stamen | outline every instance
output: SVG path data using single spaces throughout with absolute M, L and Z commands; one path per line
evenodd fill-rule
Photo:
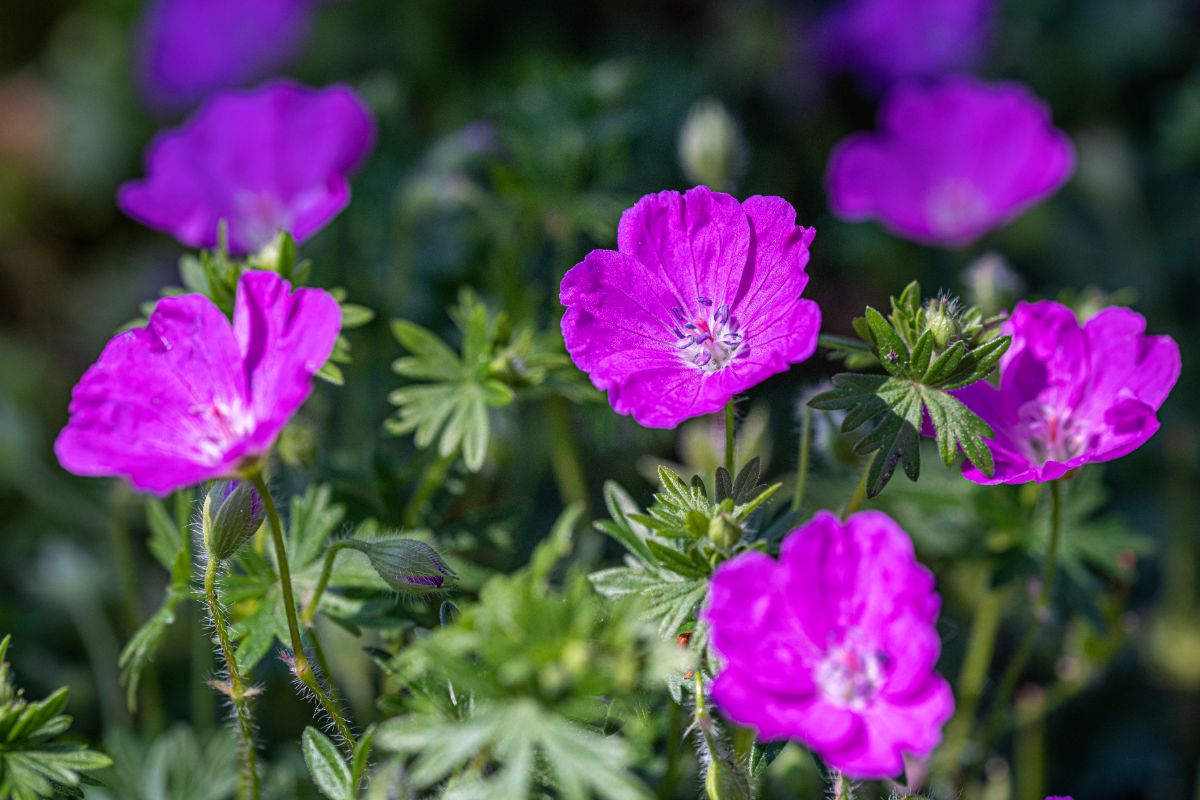
M 699 295 L 696 299 L 699 304 L 706 306 L 711 306 L 713 302 L 711 299 Z
M 677 306 L 673 306 L 671 310 L 676 319 L 681 323 L 686 321 L 687 317 L 681 307 Z
M 706 350 L 702 350 L 696 354 L 696 356 L 692 359 L 694 364 L 702 367 L 707 365 L 712 359 L 712 354 Z
M 726 304 L 722 304 L 717 310 L 714 318 L 717 323 L 723 324 L 728 321 L 730 314 L 729 306 Z

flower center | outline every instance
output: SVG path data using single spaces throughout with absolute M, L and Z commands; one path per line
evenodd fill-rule
M 271 243 L 277 234 L 290 228 L 292 224 L 292 215 L 289 209 L 275 194 L 265 191 L 245 191 L 238 194 L 235 199 L 235 212 L 239 238 L 248 250 L 257 250 Z
M 933 232 L 943 237 L 955 237 L 971 233 L 982 222 L 987 219 L 989 212 L 987 197 L 971 182 L 958 177 L 950 177 L 935 186 L 928 197 L 926 204 L 926 210 L 930 226 Z
M 817 666 L 815 677 L 817 685 L 825 699 L 835 705 L 861 711 L 879 692 L 884 682 L 887 659 L 885 654 L 869 646 L 859 632 L 853 630 L 842 642 L 829 648 Z
M 254 431 L 255 421 L 253 416 L 240 398 L 230 403 L 216 398 L 208 407 L 199 405 L 189 409 L 192 415 L 199 418 L 199 431 L 195 439 L 196 447 L 202 458 L 213 463 L 220 462 L 233 445 Z
M 738 322 L 731 314 L 730 307 L 724 303 L 716 307 L 710 298 L 696 297 L 699 313 L 689 314 L 680 306 L 672 307 L 673 323 L 671 329 L 675 336 L 675 345 L 686 363 L 705 372 L 716 372 L 726 367 L 743 348 L 744 339 L 738 328 Z
M 1018 409 L 1017 436 L 1029 459 L 1040 467 L 1049 461 L 1065 462 L 1083 453 L 1087 448 L 1091 439 L 1089 427 L 1085 422 L 1071 419 L 1070 410 L 1064 410 L 1036 400 L 1027 402 Z

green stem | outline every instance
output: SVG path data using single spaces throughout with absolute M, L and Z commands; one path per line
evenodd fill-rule
M 278 511 L 261 472 L 252 477 L 252 481 L 263 500 L 270 526 L 278 566 L 280 582 L 288 627 L 293 649 L 293 672 L 313 694 L 332 720 L 343 740 L 343 746 L 351 756 L 357 744 L 342 713 L 330 699 L 315 676 L 305 653 L 301 636 L 290 572 Z M 311 638 L 316 642 L 316 631 L 310 631 Z M 332 675 L 326 675 L 326 680 L 332 681 Z
M 806 403 L 801 410 L 801 433 L 800 437 L 796 483 L 791 505 L 791 511 L 799 511 L 802 506 L 806 490 L 809 468 L 812 427 L 812 410 Z
M 191 636 L 191 682 L 192 692 L 190 700 L 191 722 L 196 729 L 207 732 L 214 728 L 214 705 L 205 684 L 213 669 L 211 638 L 203 634 Z M 192 563 L 192 536 L 190 526 L 192 507 L 192 490 L 181 490 L 174 493 L 176 525 L 187 554 L 188 563 Z M 189 604 L 185 612 L 189 617 L 194 616 L 198 623 L 202 623 L 203 608 Z M 202 624 L 195 629 L 203 630 Z
M 735 476 L 735 440 L 736 418 L 734 400 L 732 397 L 724 408 L 725 440 L 724 466 L 731 479 Z
M 552 396 L 547 401 L 547 416 L 551 433 L 551 467 L 558 490 L 565 506 L 581 502 L 585 508 L 584 515 L 587 516 L 588 494 L 585 472 L 576 442 L 576 434 L 570 429 L 569 408 L 565 399 L 560 396 Z
M 446 456 L 440 456 L 426 467 L 417 486 L 404 510 L 403 518 L 405 526 L 409 528 L 417 527 L 421 524 L 425 508 L 457 456 L 456 452 Z
M 866 462 L 859 480 L 841 515 L 844 522 L 852 514 L 859 510 L 866 498 L 868 478 L 872 465 L 878 454 L 873 454 Z
M 305 628 L 311 628 L 314 622 L 320 601 L 326 589 L 331 576 L 333 564 L 337 553 L 352 546 L 347 540 L 334 541 L 327 549 L 321 574 L 313 594 L 301 614 L 301 622 Z
M 668 800 L 674 797 L 682 770 L 681 758 L 683 750 L 682 741 L 684 733 L 683 716 L 683 708 L 678 704 L 671 701 L 666 747 L 666 768 L 657 788 L 657 795 L 660 800 Z
M 260 785 L 257 766 L 249 699 L 240 671 L 237 666 L 222 607 L 217 596 L 216 585 L 218 562 L 210 557 L 206 568 L 204 582 L 204 593 L 226 667 L 229 680 L 229 696 L 234 706 L 244 763 L 238 791 L 239 798 L 259 799 Z
M 1061 537 L 1061 485 L 1057 480 L 1050 483 L 1051 495 L 1051 522 L 1050 539 L 1040 589 L 1034 603 L 1034 612 L 1013 658 L 1001 679 L 981 729 L 979 752 L 983 755 L 996 736 L 1003 721 L 1012 695 L 1034 650 L 1038 636 L 1050 606 L 1058 553 Z
M 966 746 L 970 739 L 978 705 L 982 695 L 998 632 L 1003 605 L 1001 592 L 985 587 L 982 597 L 975 610 L 965 656 L 958 680 L 957 692 L 958 708 L 946 732 L 945 741 L 938 758 L 946 781 L 952 784 L 954 775 L 958 773 Z M 985 572 L 984 583 L 990 576 Z

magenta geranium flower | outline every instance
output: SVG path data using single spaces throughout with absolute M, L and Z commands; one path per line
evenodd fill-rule
M 950 78 L 931 86 L 907 85 L 891 91 L 881 108 L 879 133 L 851 135 L 839 143 L 832 153 L 825 178 L 831 206 L 836 215 L 851 221 L 876 220 L 900 236 L 932 245 L 961 246 L 1008 222 L 1053 193 L 1067 181 L 1074 168 L 1074 149 L 1066 136 L 1052 126 L 1048 109 L 1022 86 L 1010 83 L 988 84 L 965 78 Z
M 822 53 L 826 66 L 832 70 L 853 72 L 868 89 L 880 89 L 903 80 L 935 78 L 976 66 L 981 61 L 991 37 L 991 25 L 995 0 L 845 0 L 832 8 L 821 26 Z
M 1156 414 L 1178 378 L 1181 367 L 1178 345 L 1168 336 L 1145 336 L 1145 318 L 1129 309 L 1110 306 L 1081 326 L 1071 309 L 1052 301 L 1018 304 L 1003 329 L 1013 340 L 1000 363 L 1000 387 L 981 381 L 953 393 L 993 428 L 995 439 L 987 440 L 995 461 L 995 474 L 990 479 L 968 462 L 963 475 L 980 484 L 1040 482 L 1053 480 L 1085 464 L 1109 461 L 1130 453 L 1148 440 L 1159 427 Z
M 318 0 L 156 0 L 149 5 L 142 20 L 139 38 L 139 66 L 141 87 L 146 98 L 152 105 L 165 110 L 184 109 L 202 100 L 214 91 L 240 86 L 267 76 L 290 61 L 307 36 Z
M 365 159 L 373 143 L 376 128 L 368 111 L 352 90 L 343 86 L 312 89 L 288 82 L 276 82 L 252 91 L 227 92 L 214 97 L 180 128 L 162 133 L 151 144 L 146 155 L 147 178 L 122 185 L 117 200 L 124 213 L 147 225 L 170 233 L 187 246 L 216 247 L 220 222 L 227 223 L 229 251 L 240 254 L 257 250 L 285 230 L 301 241 L 311 237 L 343 209 L 350 200 L 348 175 Z
M 941 648 L 935 625 L 940 606 L 932 574 L 917 562 L 909 536 L 888 516 L 878 511 L 854 513 L 845 523 L 826 511 L 785 537 L 778 562 L 761 552 L 749 551 L 720 566 L 713 577 L 704 617 L 711 625 L 712 644 L 725 663 L 710 689 L 716 704 L 734 723 L 755 728 L 763 740 L 794 739 L 806 745 L 833 767 L 855 779 L 888 778 L 903 772 L 903 755 L 926 756 L 940 743 L 942 726 L 953 714 L 954 700 L 948 683 L 933 670 Z
M 740 203 L 730 196 L 698 186 L 684 194 L 665 192 L 646 196 L 621 216 L 617 251 L 597 250 L 569 271 L 562 281 L 560 299 L 566 310 L 561 325 L 568 353 L 598 388 L 607 392 L 613 408 L 649 427 L 670 428 L 691 417 L 716 411 L 737 394 L 811 356 L 816 348 L 821 313 L 815 303 L 800 296 L 809 279 L 805 271 L 814 230 L 795 225 L 795 210 L 782 198 L 757 196 Z
M 311 392 L 311 379 L 329 357 L 341 326 L 340 307 L 330 294 L 316 289 L 291 290 L 290 284 L 272 272 L 248 271 L 239 282 L 232 325 L 216 305 L 200 294 L 160 299 L 146 327 L 129 330 L 114 337 L 73 390 L 69 422 L 56 440 L 55 451 L 64 469 L 83 476 L 125 476 L 137 488 L 162 494 L 209 479 L 236 475 L 240 468 L 267 453 L 281 430 Z

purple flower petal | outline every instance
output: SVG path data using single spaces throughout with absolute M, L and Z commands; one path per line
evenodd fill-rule
M 312 376 L 329 356 L 340 328 L 340 312 L 333 298 L 321 290 L 302 289 L 291 295 L 289 284 L 272 272 L 249 272 L 242 276 L 233 325 L 211 301 L 199 294 L 160 299 L 146 326 L 117 335 L 73 390 L 69 422 L 56 440 L 55 451 L 63 468 L 78 475 L 127 477 L 136 488 L 162 494 L 212 478 L 233 476 L 245 461 L 265 454 L 284 425 L 309 393 Z
M 1074 149 L 1066 136 L 1052 126 L 1048 109 L 1022 86 L 1010 83 L 988 84 L 965 78 L 948 78 L 932 85 L 905 85 L 890 92 L 880 110 L 880 133 L 850 135 L 833 149 L 825 179 L 833 212 L 850 221 L 877 220 L 896 234 L 925 244 L 959 247 L 1008 222 L 1052 194 L 1067 181 L 1074 168 Z
M 313 90 L 282 80 L 252 91 L 227 92 L 211 99 L 181 128 L 159 134 L 146 151 L 147 178 L 121 185 L 117 202 L 125 213 L 148 226 L 169 232 L 187 246 L 211 248 L 217 245 L 220 222 L 227 223 L 229 251 L 240 254 L 253 251 L 268 243 L 279 231 L 288 231 L 300 242 L 312 236 L 348 205 L 350 192 L 347 176 L 367 157 L 375 137 L 374 123 L 364 105 L 348 87 L 337 86 Z
M 902 772 L 904 754 L 927 756 L 940 742 L 941 729 L 955 708 L 949 686 L 933 669 L 941 649 L 935 626 L 940 604 L 931 573 L 916 561 L 908 535 L 892 520 L 881 512 L 859 512 L 844 522 L 823 511 L 784 540 L 779 562 L 757 552 L 745 553 L 720 566 L 712 579 L 708 603 L 701 616 L 710 626 L 713 646 L 725 662 L 710 691 L 719 708 L 736 723 L 754 727 L 764 739 L 794 738 L 814 750 L 825 762 L 855 778 L 886 778 Z
M 609 398 L 614 409 L 649 427 L 674 427 L 683 420 L 718 410 L 737 394 L 813 354 L 821 318 L 816 305 L 800 296 L 807 283 L 806 267 L 813 230 L 795 226 L 795 211 L 780 198 L 752 198 L 744 203 L 699 186 L 683 194 L 665 192 L 645 197 L 622 216 L 618 237 L 620 251 L 594 251 L 564 277 L 559 298 L 567 310 L 561 323 L 566 347 L 573 360 Z
M 999 389 L 981 382 L 953 393 L 994 429 L 994 438 L 988 441 L 995 463 L 994 475 L 989 478 L 968 462 L 963 474 L 972 481 L 985 484 L 1052 481 L 1085 464 L 1114 460 L 1142 446 L 1159 428 L 1156 414 L 1180 375 L 1181 366 L 1178 345 L 1168 336 L 1145 336 L 1145 318 L 1125 308 L 1108 308 L 1081 327 L 1072 311 L 1056 302 L 1019 303 L 1003 329 L 1014 341 L 1001 361 Z
M 152 105 L 165 110 L 179 110 L 192 105 L 217 90 L 232 88 L 266 76 L 289 61 L 306 38 L 318 0 L 156 0 L 150 4 L 142 21 L 139 46 L 140 76 L 143 93 Z

